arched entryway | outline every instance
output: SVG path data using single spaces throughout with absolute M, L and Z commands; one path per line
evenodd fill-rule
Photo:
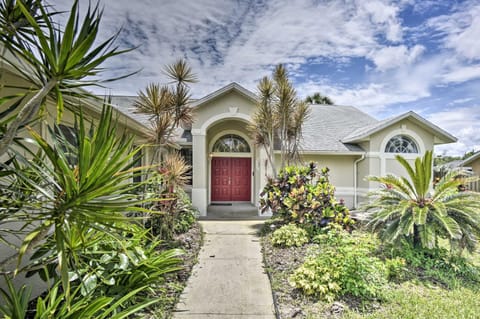
M 211 202 L 251 202 L 252 169 L 251 148 L 246 140 L 241 136 L 237 134 L 224 134 L 215 140 L 211 152 L 211 193 Z

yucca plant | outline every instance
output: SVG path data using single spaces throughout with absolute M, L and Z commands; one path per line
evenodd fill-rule
M 257 101 L 257 108 L 253 117 L 253 121 L 249 129 L 257 145 L 262 146 L 265 150 L 274 177 L 277 173 L 274 163 L 274 143 L 280 144 L 280 169 L 299 160 L 300 143 L 302 136 L 302 127 L 309 114 L 309 106 L 304 102 L 298 99 L 296 91 L 289 79 L 287 69 L 281 64 L 276 66 L 271 78 L 265 77 L 259 82 L 258 87 L 259 94 Z
M 397 160 L 405 169 L 409 178 L 390 175 L 383 177 L 369 177 L 369 180 L 380 183 L 383 187 L 369 194 L 372 200 L 365 208 L 370 213 L 368 226 L 375 231 L 379 232 L 381 240 L 392 243 L 406 238 L 414 247 L 434 248 L 438 246 L 438 238 L 445 238 L 460 245 L 452 245 L 452 250 L 457 247 L 466 248 L 471 251 L 475 248 L 480 232 L 480 194 L 468 191 L 460 192 L 459 187 L 465 180 L 458 178 L 466 174 L 460 170 L 451 172 L 446 175 L 432 188 L 432 152 L 428 150 L 422 158 L 416 158 L 413 168 L 406 159 L 399 155 L 395 156 Z
M 161 166 L 160 171 L 161 175 L 166 187 L 166 191 L 169 193 L 175 193 L 176 188 L 185 186 L 188 182 L 189 178 L 188 174 L 191 167 L 192 166 L 188 165 L 183 157 L 179 152 L 173 151 L 166 156 Z
M 4 289 L 0 287 L 0 295 L 3 299 L 0 299 L 0 312 L 5 318 L 14 319 L 24 319 L 27 314 L 29 301 L 31 297 L 31 293 L 32 291 L 31 287 L 23 285 L 17 290 L 14 286 L 12 281 L 9 276 L 3 276 L 7 287 Z
M 154 83 L 149 84 L 145 90 L 138 93 L 138 98 L 134 104 L 136 114 L 137 113 L 148 115 L 152 128 L 152 132 L 150 138 L 154 148 L 154 153 L 152 160 L 159 161 L 158 156 L 162 147 L 168 146 L 171 142 L 171 138 L 175 130 L 181 125 L 190 125 L 193 121 L 193 111 L 190 105 L 191 99 L 190 93 L 188 85 L 197 81 L 195 76 L 185 60 L 179 60 L 174 63 L 166 66 L 164 71 L 168 78 L 172 80 L 172 85 L 161 85 Z
M 132 137 L 117 133 L 117 124 L 113 117 L 112 108 L 105 105 L 97 126 L 87 127 L 83 116 L 79 116 L 74 147 L 64 147 L 65 140 L 57 138 L 52 128 L 53 142 L 50 143 L 33 130 L 29 130 L 43 156 L 32 159 L 24 159 L 24 164 L 30 172 L 27 176 L 24 167 L 11 167 L 15 175 L 31 188 L 37 190 L 36 203 L 37 210 L 25 212 L 31 220 L 36 222 L 34 227 L 29 230 L 18 252 L 18 265 L 23 255 L 48 234 L 53 231 L 54 245 L 63 286 L 68 300 L 69 285 L 68 272 L 72 267 L 68 261 L 74 259 L 78 250 L 72 248 L 67 234 L 74 228 L 82 229 L 89 227 L 113 236 L 118 233 L 117 229 L 122 228 L 122 223 L 128 223 L 133 219 L 123 214 L 132 211 L 147 211 L 139 207 L 141 202 L 135 193 L 136 188 L 141 187 L 143 183 L 129 183 L 132 173 L 133 158 L 138 150 L 132 151 Z M 71 150 L 75 151 L 73 163 Z M 16 153 L 17 157 L 21 159 L 21 153 Z
M 8 123 L 7 128 L 0 138 L 0 155 L 6 153 L 19 128 L 36 116 L 47 96 L 52 95 L 57 107 L 57 118 L 61 118 L 66 100 L 64 96 L 91 96 L 86 92 L 77 90 L 81 87 L 96 85 L 100 85 L 101 81 L 91 77 L 99 74 L 102 70 L 99 66 L 107 59 L 127 51 L 112 47 L 118 33 L 100 43 L 96 43 L 102 12 L 97 5 L 93 8 L 89 5 L 82 20 L 79 15 L 79 0 L 74 1 L 64 29 L 60 28 L 52 18 L 51 7 L 40 1 L 9 1 L 0 7 L 2 32 L 0 38 L 1 44 L 9 54 L 2 54 L 2 63 L 13 69 L 20 76 L 31 84 L 31 88 L 17 87 L 13 88 L 21 90 L 20 96 L 26 99 L 18 108 L 13 120 Z M 103 80 L 108 81 L 119 78 Z

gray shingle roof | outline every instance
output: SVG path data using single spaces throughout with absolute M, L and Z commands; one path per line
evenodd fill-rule
M 148 116 L 141 114 L 134 113 L 134 108 L 133 106 L 137 96 L 111 96 L 111 102 L 112 106 L 119 110 L 119 111 L 148 128 L 150 125 L 150 121 L 148 120 Z
M 309 117 L 304 124 L 303 131 L 303 136 L 302 147 L 304 151 L 319 152 L 359 152 L 363 151 L 357 144 L 342 143 L 343 138 L 355 131 L 366 126 L 376 125 L 379 121 L 356 108 L 349 106 L 327 105 L 311 105 L 311 112 Z

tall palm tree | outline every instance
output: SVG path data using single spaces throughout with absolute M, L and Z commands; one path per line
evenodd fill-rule
M 259 96 L 257 102 L 257 108 L 249 129 L 257 144 L 263 147 L 267 154 L 268 162 L 271 168 L 274 177 L 277 171 L 274 164 L 274 153 L 275 143 L 278 142 L 280 146 L 280 155 L 281 159 L 280 168 L 284 168 L 288 164 L 299 159 L 299 149 L 302 133 L 302 127 L 309 114 L 309 109 L 308 105 L 297 98 L 297 93 L 288 77 L 288 73 L 285 67 L 280 63 L 275 69 L 271 78 L 265 77 L 259 82 L 258 86 Z
M 396 156 L 397 161 L 404 167 L 410 179 L 388 175 L 384 177 L 369 177 L 369 180 L 377 182 L 385 186 L 370 194 L 373 201 L 366 206 L 366 210 L 370 213 L 368 225 L 375 231 L 380 233 L 380 238 L 387 242 L 395 242 L 403 238 L 407 239 L 416 247 L 437 247 L 438 238 L 445 238 L 450 240 L 452 249 L 457 247 L 473 250 L 480 235 L 480 194 L 473 192 L 459 192 L 459 186 L 465 181 L 458 178 L 465 173 L 461 171 L 453 171 L 443 177 L 432 191 L 432 151 L 427 151 L 423 158 L 416 158 L 413 168 L 406 159 L 399 155 Z
M 332 105 L 335 103 L 329 97 L 321 95 L 321 94 L 317 92 L 310 96 L 310 95 L 306 97 L 305 102 L 311 104 L 321 104 Z

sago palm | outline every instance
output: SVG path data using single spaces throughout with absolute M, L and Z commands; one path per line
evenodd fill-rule
M 458 187 L 465 181 L 458 178 L 463 175 L 463 171 L 453 171 L 443 177 L 432 191 L 432 151 L 427 151 L 423 158 L 416 158 L 413 168 L 406 159 L 399 155 L 395 156 L 397 160 L 405 169 L 410 179 L 389 175 L 382 177 L 369 177 L 369 180 L 380 183 L 383 187 L 370 194 L 371 201 L 365 209 L 370 213 L 368 226 L 380 234 L 382 240 L 388 242 L 396 242 L 404 238 L 411 242 L 415 247 L 426 247 L 430 248 L 438 246 L 438 238 L 446 238 L 452 243 L 459 243 L 461 248 L 474 249 L 480 234 L 480 194 L 473 192 L 459 192 Z M 451 245 L 453 249 L 459 245 Z

